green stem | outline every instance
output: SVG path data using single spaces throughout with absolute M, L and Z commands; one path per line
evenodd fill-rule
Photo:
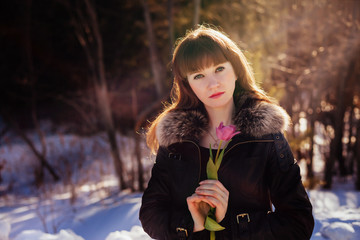
M 220 151 L 221 146 L 222 144 L 222 140 L 220 140 L 220 141 L 216 155 L 214 163 L 216 164 L 216 162 L 217 162 Z
M 215 231 L 211 231 L 210 234 L 210 240 L 215 240 Z

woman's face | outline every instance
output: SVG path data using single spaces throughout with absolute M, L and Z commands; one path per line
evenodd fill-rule
M 213 109 L 226 107 L 230 104 L 233 104 L 233 94 L 235 89 L 235 85 L 236 77 L 234 70 L 230 62 L 228 61 L 223 63 L 205 68 L 196 72 L 188 73 L 187 77 L 189 84 L 193 91 L 200 101 L 204 104 L 206 108 L 213 108 Z

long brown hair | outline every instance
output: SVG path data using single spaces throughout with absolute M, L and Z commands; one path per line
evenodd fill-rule
M 248 92 L 258 99 L 263 101 L 272 102 L 271 100 L 256 84 L 252 69 L 247 61 L 245 56 L 236 44 L 224 33 L 216 29 L 202 25 L 193 31 L 188 31 L 184 37 L 179 39 L 176 43 L 171 64 L 174 77 L 174 80 L 171 92 L 171 101 L 151 124 L 147 133 L 147 144 L 154 154 L 159 146 L 156 134 L 156 128 L 161 119 L 168 113 L 175 110 L 183 110 L 196 109 L 202 111 L 206 114 L 204 106 L 194 93 L 191 88 L 186 77 L 188 73 L 193 72 L 228 61 L 232 64 L 234 70 L 237 77 L 236 85 L 234 93 L 234 102 L 236 106 L 241 95 Z

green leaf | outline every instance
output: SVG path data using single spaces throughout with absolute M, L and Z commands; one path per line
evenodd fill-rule
M 208 179 L 217 180 L 218 180 L 218 176 L 216 167 L 214 163 L 210 157 L 209 160 L 207 164 L 206 171 L 207 171 L 207 175 Z
M 228 143 L 226 145 L 222 150 L 219 155 L 217 160 L 216 161 L 216 169 L 218 170 L 221 164 L 225 150 L 228 145 L 231 141 L 233 139 L 230 139 Z
M 213 219 L 210 217 L 208 215 L 205 221 L 205 226 L 204 224 L 205 229 L 209 230 L 210 231 L 220 231 L 226 229 L 218 223 Z
M 210 153 L 210 157 L 212 160 L 213 158 L 214 160 L 212 151 L 211 147 L 211 143 L 209 149 Z
M 216 165 L 216 169 L 218 170 L 221 164 L 223 157 L 225 149 L 226 148 L 222 149 L 222 150 L 217 160 Z

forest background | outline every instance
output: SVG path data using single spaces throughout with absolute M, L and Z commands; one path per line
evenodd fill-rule
M 107 168 L 117 178 L 117 190 L 141 191 L 146 187 L 153 159 L 144 143 L 144 135 L 148 121 L 152 120 L 169 99 L 169 93 L 172 83 L 171 70 L 168 64 L 175 41 L 199 23 L 206 23 L 220 28 L 236 41 L 252 64 L 258 83 L 288 111 L 293 123 L 286 135 L 298 162 L 304 165 L 304 183 L 308 189 L 319 187 L 331 190 L 333 176 L 354 181 L 355 189 L 360 190 L 360 1 L 356 0 L 236 0 L 113 0 L 103 1 L 81 0 L 16 0 L 3 2 L 0 11 L 0 146 L 10 145 L 17 141 L 22 141 L 29 150 L 29 156 L 24 157 L 22 163 L 26 168 L 24 175 L 28 176 L 26 182 L 17 179 L 19 169 L 11 166 L 12 159 L 5 159 L 4 152 L 0 152 L 0 197 L 10 194 L 24 194 L 24 185 L 29 193 L 41 191 L 56 183 L 69 187 L 75 199 L 77 189 L 89 179 L 82 176 L 87 159 L 84 155 L 84 148 L 80 148 L 71 156 L 64 153 L 55 154 L 48 142 L 49 135 L 58 138 L 60 142 L 69 134 L 87 138 L 101 133 L 106 144 L 111 162 L 99 158 L 97 168 L 103 164 L 112 165 Z M 324 165 L 319 169 L 315 169 L 316 159 L 323 159 Z

